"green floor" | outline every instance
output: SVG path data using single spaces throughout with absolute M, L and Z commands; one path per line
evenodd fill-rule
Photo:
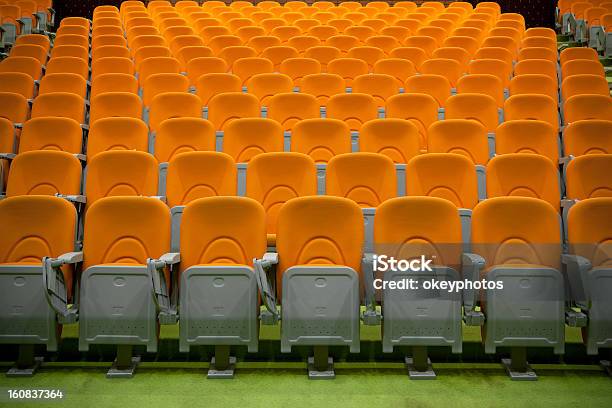
M 541 378 L 536 382 L 512 382 L 498 365 L 469 364 L 460 366 L 456 364 L 437 364 L 438 379 L 434 381 L 410 381 L 401 364 L 338 364 L 337 379 L 328 381 L 313 381 L 306 378 L 304 365 L 300 364 L 276 364 L 274 369 L 266 368 L 267 364 L 246 364 L 239 366 L 235 380 L 206 380 L 203 365 L 191 364 L 181 368 L 160 368 L 160 363 L 150 364 L 144 363 L 133 379 L 106 379 L 104 375 L 107 365 L 89 369 L 52 366 L 42 369 L 34 378 L 22 379 L 0 377 L 0 389 L 5 395 L 7 388 L 26 388 L 61 389 L 65 394 L 64 401 L 8 404 L 5 396 L 0 396 L 0 406 L 39 407 L 49 406 L 92 407 L 219 407 L 294 407 L 437 407 L 441 406 L 464 407 L 612 407 L 612 380 L 596 367 L 589 366 L 560 370 L 560 366 L 534 366 Z

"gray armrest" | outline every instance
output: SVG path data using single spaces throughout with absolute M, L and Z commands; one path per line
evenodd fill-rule
M 64 275 L 60 269 L 63 265 L 80 263 L 83 259 L 83 252 L 74 252 L 66 253 L 57 258 L 44 257 L 42 260 L 43 269 L 42 274 L 44 293 L 48 303 L 58 316 L 58 320 L 64 324 L 75 323 L 78 319 L 78 307 L 73 303 L 73 307 L 69 307 L 67 295 L 68 291 L 64 279 Z M 74 282 L 78 281 L 75 278 Z
M 563 266 L 563 272 L 568 288 L 567 294 L 569 298 L 568 300 L 571 305 L 573 303 L 586 311 L 589 308 L 588 303 L 589 296 L 587 292 L 587 285 L 584 284 L 584 279 L 587 273 L 592 267 L 591 262 L 587 259 L 583 257 L 575 255 L 563 254 L 561 258 Z
M 13 160 L 15 158 L 16 154 L 12 153 L 0 153 L 0 159 L 5 160 Z
M 464 311 L 464 320 L 468 326 L 469 325 L 480 326 L 484 324 L 484 315 L 481 311 L 476 311 L 475 308 L 477 301 L 476 291 L 472 289 L 466 289 L 462 291 Z M 462 266 L 463 278 L 467 280 L 474 281 L 479 280 L 480 276 L 480 272 L 485 265 L 485 261 L 484 258 L 477 254 L 469 253 L 464 253 L 462 257 Z
M 85 204 L 86 202 L 86 197 L 83 195 L 64 195 L 56 194 L 57 197 L 63 198 L 71 202 Z
M 60 260 L 65 264 L 75 264 L 83 261 L 83 252 L 81 251 L 77 251 L 73 252 L 66 253 L 57 258 Z
M 172 271 L 173 289 L 171 294 L 170 289 L 167 285 L 165 277 L 165 268 L 180 263 L 180 253 L 165 253 L 158 259 L 147 258 L 147 269 L 151 278 L 153 289 L 153 297 L 159 312 L 158 316 L 160 324 L 165 325 L 173 325 L 178 322 L 177 301 L 177 275 L 176 271 Z
M 261 259 L 254 259 L 253 263 L 259 291 L 264 303 L 266 310 L 260 313 L 260 318 L 263 324 L 268 325 L 274 325 L 281 319 L 277 309 L 276 296 L 272 288 L 267 271 L 274 271 L 274 266 L 278 264 L 278 253 L 265 253 Z
M 382 318 L 381 314 L 376 309 L 376 302 L 374 286 L 374 271 L 373 269 L 374 253 L 365 253 L 362 262 L 362 272 L 364 280 L 365 292 L 365 310 L 362 315 L 362 320 L 365 325 L 380 325 Z
M 180 253 L 166 253 L 159 258 L 159 260 L 163 262 L 167 265 L 174 265 L 180 263 L 181 260 Z

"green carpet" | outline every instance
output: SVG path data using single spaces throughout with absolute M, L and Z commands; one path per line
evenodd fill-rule
M 34 378 L 22 379 L 0 377 L 0 389 L 4 394 L 7 388 L 25 388 L 62 389 L 65 394 L 64 401 L 7 404 L 5 397 L 0 398 L 0 406 L 37 407 L 166 407 L 232 407 L 236 406 L 255 407 L 333 407 L 500 407 L 612 407 L 612 380 L 596 367 L 583 367 L 561 370 L 559 366 L 534 366 L 540 376 L 537 382 L 514 382 L 509 380 L 500 365 L 471 365 L 443 364 L 436 365 L 438 379 L 434 381 L 412 381 L 408 379 L 401 364 L 337 365 L 337 379 L 326 381 L 307 380 L 304 364 L 296 363 L 273 369 L 265 368 L 266 364 L 247 364 L 239 366 L 235 380 L 207 380 L 204 375 L 205 371 L 201 365 L 191 364 L 183 368 L 160 369 L 158 364 L 143 364 L 133 379 L 106 379 L 104 375 L 107 366 L 89 369 L 61 367 L 43 368 Z

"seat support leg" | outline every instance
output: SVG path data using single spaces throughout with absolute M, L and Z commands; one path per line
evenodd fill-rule
M 405 362 L 410 379 L 416 380 L 427 379 L 436 379 L 436 375 L 432 367 L 430 359 L 428 357 L 427 346 L 412 346 L 412 357 L 406 357 Z
M 335 374 L 333 364 L 333 357 L 329 356 L 329 351 L 328 346 L 314 346 L 314 356 L 308 357 L 308 375 L 309 379 L 335 379 Z
M 529 381 L 537 380 L 537 376 L 528 363 L 526 356 L 526 347 L 511 347 L 511 359 L 502 359 L 502 363 L 507 373 L 512 380 Z
M 11 377 L 28 377 L 33 376 L 40 366 L 44 358 L 34 356 L 34 344 L 23 344 L 19 345 L 18 354 L 18 358 L 15 365 L 6 373 L 6 376 Z
M 136 357 L 132 355 L 133 349 L 133 345 L 117 345 L 117 356 L 111 367 L 105 376 L 108 378 L 133 378 L 135 370 L 140 361 L 140 357 Z
M 230 345 L 215 345 L 215 354 L 212 359 L 209 368 L 207 375 L 207 378 L 214 379 L 232 379 L 234 376 L 236 358 L 230 355 Z

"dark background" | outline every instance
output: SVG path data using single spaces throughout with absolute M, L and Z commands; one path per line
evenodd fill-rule
M 503 12 L 514 12 L 522 14 L 525 18 L 527 27 L 541 26 L 554 28 L 554 12 L 556 4 L 556 0 L 496 0 L 501 6 Z M 54 7 L 57 13 L 56 20 L 57 25 L 62 17 L 71 16 L 79 16 L 91 18 L 92 14 L 94 8 L 100 5 L 114 5 L 118 6 L 123 2 L 120 0 L 54 0 Z M 481 1 L 471 0 L 469 1 L 475 5 Z

